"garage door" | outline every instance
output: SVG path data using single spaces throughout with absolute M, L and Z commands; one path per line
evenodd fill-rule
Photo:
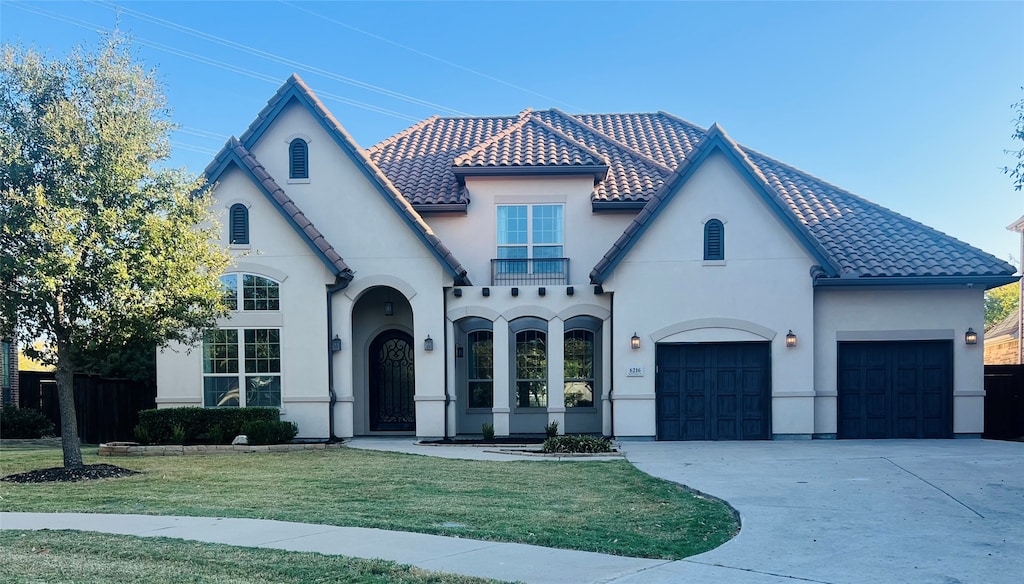
M 742 343 L 658 344 L 656 354 L 656 388 L 657 436 L 659 440 L 726 440 L 769 439 L 771 410 L 770 392 L 769 343 Z
M 838 344 L 838 415 L 837 434 L 839 438 L 951 438 L 953 434 L 952 419 L 952 341 L 901 341 L 897 342 L 842 342 Z

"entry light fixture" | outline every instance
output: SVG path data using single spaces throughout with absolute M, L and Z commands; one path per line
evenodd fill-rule
M 630 345 L 633 350 L 639 349 L 641 345 L 641 340 L 635 331 L 634 334 L 631 338 Z
M 462 345 L 456 345 L 456 358 L 463 358 L 464 356 L 464 349 Z
M 331 352 L 338 352 L 342 350 L 342 341 L 337 334 L 330 340 L 330 348 Z
M 384 316 L 393 316 L 394 312 L 394 307 L 393 302 L 387 300 L 384 304 Z
M 974 328 L 969 327 L 965 334 L 965 344 L 969 345 L 973 345 L 977 344 L 978 338 L 977 333 L 972 329 Z
M 797 337 L 790 328 L 785 338 L 786 347 L 792 348 L 797 346 Z
M 434 350 L 434 342 L 432 338 L 428 335 L 424 342 L 424 351 L 430 352 Z

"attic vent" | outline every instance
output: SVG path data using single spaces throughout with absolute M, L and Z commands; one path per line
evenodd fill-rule
M 248 209 L 244 204 L 236 203 L 230 207 L 230 225 L 229 229 L 230 235 L 230 244 L 249 244 L 249 234 Z
M 704 260 L 724 260 L 724 225 L 719 219 L 711 219 L 705 224 L 704 231 Z
M 308 179 L 308 147 L 305 141 L 297 138 L 292 141 L 289 148 L 290 166 L 289 178 L 294 179 Z

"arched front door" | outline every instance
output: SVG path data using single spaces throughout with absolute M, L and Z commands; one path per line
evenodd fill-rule
M 370 431 L 415 431 L 415 424 L 413 339 L 408 333 L 398 330 L 388 330 L 378 335 L 371 343 L 369 354 L 369 387 Z

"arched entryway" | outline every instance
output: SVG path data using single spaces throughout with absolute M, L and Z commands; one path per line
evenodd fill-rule
M 368 357 L 367 370 L 369 374 L 369 417 L 370 431 L 415 431 L 415 378 L 413 340 L 410 334 L 398 329 L 388 329 L 379 334 L 371 341 Z

